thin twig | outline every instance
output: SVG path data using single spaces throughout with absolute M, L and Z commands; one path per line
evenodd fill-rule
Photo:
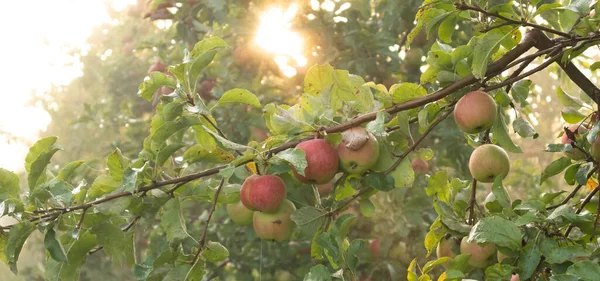
M 472 183 L 472 187 L 471 196 L 469 204 L 469 223 L 470 225 L 474 225 L 475 218 L 474 217 L 474 212 L 475 204 L 477 204 L 476 199 L 476 192 L 477 180 L 474 178 L 473 177 Z
M 215 211 L 219 195 L 221 191 L 225 181 L 225 178 L 222 178 L 216 191 L 215 191 L 213 200 L 211 208 L 203 230 L 202 235 L 199 241 L 199 244 L 198 251 L 195 256 L 192 263 L 193 265 L 197 261 L 199 256 L 203 250 L 205 245 L 206 237 L 210 221 L 214 212 Z

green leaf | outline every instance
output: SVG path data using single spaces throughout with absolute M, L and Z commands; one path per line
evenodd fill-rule
M 332 281 L 331 274 L 325 265 L 319 264 L 317 265 L 316 265 L 311 268 L 309 273 L 305 275 L 303 281 Z
M 0 262 L 1 260 L 4 264 L 8 265 L 8 261 L 7 256 L 5 252 L 8 240 L 8 235 L 6 235 L 2 234 L 1 236 L 0 234 Z
M 477 79 L 481 79 L 485 77 L 485 76 L 490 59 L 494 53 L 498 50 L 503 40 L 513 33 L 500 34 L 495 32 L 489 32 L 479 36 L 472 38 L 473 59 L 472 70 L 473 74 Z
M 346 258 L 346 263 L 350 271 L 354 272 L 358 266 L 359 264 L 359 257 L 360 253 L 364 251 L 364 249 L 368 243 L 364 240 L 360 239 L 355 239 L 349 245 L 345 254 Z
M 213 163 L 220 164 L 229 163 L 234 160 L 234 156 L 226 150 L 219 147 L 216 147 L 210 151 L 200 144 L 196 144 L 190 148 L 184 153 L 183 160 L 188 163 L 195 163 L 199 162 L 206 163 Z
M 408 49 L 416 36 L 420 33 L 423 28 L 431 22 L 437 17 L 445 13 L 446 11 L 442 9 L 433 8 L 430 6 L 423 5 L 424 8 L 420 10 L 417 14 L 415 19 L 417 23 L 410 33 L 407 36 L 406 45 L 405 45 Z
M 373 188 L 377 190 L 386 192 L 394 189 L 394 179 L 392 176 L 381 173 L 372 172 L 363 177 L 362 181 L 363 185 Z
M 54 230 L 55 229 L 49 229 L 46 234 L 45 236 L 44 243 L 45 248 L 47 249 L 52 259 L 53 259 L 58 262 L 68 262 L 68 259 L 65 251 L 60 241 L 56 239 L 56 234 Z
M 18 273 L 17 265 L 17 261 L 21 252 L 22 248 L 24 244 L 31 234 L 35 229 L 35 224 L 26 220 L 12 226 L 8 234 L 8 238 L 5 250 L 5 253 L 7 258 L 8 264 L 12 272 L 16 274 Z
M 218 101 L 214 107 L 221 106 L 227 104 L 236 103 L 240 103 L 250 105 L 256 108 L 263 108 L 258 98 L 254 94 L 247 90 L 243 89 L 236 88 L 228 91 L 223 94 L 223 95 Z
M 532 16 L 532 18 L 538 15 L 548 11 L 553 10 L 563 6 L 559 3 L 550 3 L 546 4 L 542 4 L 535 12 Z
M 518 116 L 513 123 L 513 128 L 521 137 L 526 138 L 531 137 L 535 140 L 539 135 L 535 130 L 529 121 L 524 118 L 522 117 L 524 116 Z
M 514 84 L 510 92 L 516 102 L 522 106 L 520 107 L 525 107 L 529 104 L 527 101 L 528 96 L 533 84 L 534 83 L 530 80 L 521 80 Z
M 163 166 L 168 159 L 176 152 L 180 149 L 186 146 L 186 144 L 184 143 L 172 143 L 163 148 L 158 152 L 156 160 L 156 164 L 160 166 Z
M 312 236 L 322 227 L 325 221 L 326 212 L 323 211 L 311 206 L 304 206 L 294 212 L 291 216 L 291 220 L 295 222 L 301 234 L 307 236 L 307 237 Z
M 594 281 L 598 280 L 598 276 L 600 276 L 600 265 L 596 262 L 587 260 L 585 261 L 579 261 L 570 266 L 567 270 L 567 274 L 571 274 L 572 275 L 577 276 L 584 281 Z
M 184 69 L 188 74 L 189 83 L 193 85 L 196 83 L 201 72 L 213 61 L 215 56 L 218 52 L 215 50 L 208 50 L 197 55 L 191 54 L 191 61 L 186 61 Z
M 500 247 L 504 247 L 512 249 L 519 249 L 521 246 L 522 235 L 517 225 L 510 221 L 497 216 L 493 216 L 491 217 L 486 217 L 477 222 L 477 223 L 472 229 L 469 235 L 468 241 L 477 241 L 477 243 L 493 243 Z
M 133 232 L 125 232 L 116 225 L 108 222 L 103 222 L 93 226 L 91 233 L 95 234 L 97 244 L 102 245 L 105 252 L 115 264 L 124 264 L 133 265 L 135 261 L 134 255 Z
M 447 17 L 441 24 L 438 30 L 438 35 L 441 40 L 446 43 L 451 43 L 452 41 L 452 36 L 456 30 L 456 24 L 458 19 L 456 15 L 452 15 L 448 17 Z
M 546 260 L 545 261 L 550 264 L 560 264 L 570 260 L 573 261 L 580 258 L 588 258 L 591 254 L 591 250 L 583 248 L 581 245 L 564 245 L 566 246 L 554 247 L 548 255 L 545 255 Z
M 201 259 L 197 259 L 193 266 L 191 267 L 186 276 L 184 280 L 189 281 L 193 281 L 202 280 L 206 273 L 206 263 Z
M 164 210 L 162 214 L 160 224 L 166 232 L 167 236 L 167 240 L 171 242 L 175 241 L 179 241 L 189 237 L 193 239 L 188 233 L 186 224 L 185 219 L 180 209 L 180 204 L 179 199 L 175 198 L 168 201 L 164 206 Z
M 12 172 L 2 168 L 0 168 L 0 201 L 10 198 L 19 198 L 20 190 L 19 179 L 17 175 Z M 1 212 L 4 210 L 0 210 L 0 214 Z
M 592 171 L 594 168 L 594 163 L 590 162 L 586 163 L 580 167 L 576 174 L 575 178 L 578 184 L 582 185 L 586 185 L 586 184 L 588 180 L 588 176 Z
M 214 242 L 210 241 L 206 244 L 206 248 L 202 251 L 202 256 L 209 262 L 217 262 L 225 260 L 229 255 L 229 251 L 222 245 L 218 242 Z
M 117 181 L 113 179 L 107 175 L 99 175 L 94 181 L 88 193 L 89 199 L 95 199 L 103 196 L 115 190 L 121 185 L 121 181 Z
M 212 131 L 205 126 L 202 126 L 206 131 L 212 135 L 214 139 L 218 142 L 225 148 L 229 149 L 242 151 L 246 150 L 249 146 L 242 145 L 228 140 L 222 137 L 217 133 Z
M 38 158 L 37 158 L 32 162 L 30 170 L 28 176 L 28 184 L 31 191 L 35 190 L 36 186 L 38 186 L 41 180 L 43 180 L 47 165 L 49 164 L 52 156 L 58 151 L 63 149 L 59 147 L 51 146 L 47 152 L 43 152 L 39 154 Z
M 544 170 L 541 175 L 540 181 L 540 185 L 542 183 L 549 178 L 554 176 L 560 173 L 565 170 L 565 169 L 571 165 L 571 159 L 566 157 L 562 157 L 558 159 L 549 164 Z
M 497 177 L 494 182 L 492 186 L 492 192 L 497 200 L 503 208 L 508 209 L 512 208 L 511 207 L 511 201 L 508 192 L 502 183 L 502 179 L 499 177 Z
M 426 89 L 421 86 L 417 84 L 411 83 L 401 83 L 399 84 L 394 84 L 390 89 L 390 94 L 394 103 L 403 103 L 427 95 Z
M 202 122 L 198 116 L 184 116 L 174 121 L 167 121 L 154 132 L 151 137 L 153 142 L 160 146 L 171 136 L 177 132 L 181 130 L 189 128 L 191 126 L 202 124 Z
M 290 164 L 296 171 L 299 174 L 303 176 L 305 175 L 305 170 L 308 164 L 307 165 L 306 155 L 304 151 L 298 148 L 292 148 L 284 151 L 275 155 L 273 158 L 276 161 L 283 161 Z
M 536 241 L 530 240 L 520 253 L 518 264 L 520 269 L 519 274 L 521 279 L 526 280 L 530 278 L 535 272 L 541 260 L 541 250 L 538 245 Z
M 514 144 L 514 143 L 508 134 L 508 129 L 504 120 L 504 115 L 500 109 L 498 112 L 495 122 L 493 126 L 493 137 L 497 140 L 498 144 L 510 152 L 517 153 L 522 153 L 520 147 Z
M 502 264 L 498 263 L 493 265 L 486 268 L 485 271 L 485 280 L 488 281 L 501 281 L 510 280 L 511 277 L 514 270 L 512 266 L 507 264 Z
M 561 115 L 562 117 L 567 123 L 572 124 L 576 124 L 583 120 L 585 117 L 585 115 L 579 112 L 576 108 L 570 107 L 566 107 L 561 110 Z
M 328 64 L 324 64 L 320 65 L 315 65 L 309 68 L 305 77 L 304 82 L 304 89 L 305 93 L 315 96 L 319 95 L 325 88 L 331 86 L 334 81 L 334 69 Z
M 77 160 L 79 161 L 74 161 L 67 164 L 62 168 L 57 177 L 58 180 L 65 181 L 70 181 L 72 176 L 73 176 L 74 171 L 84 163 L 86 162 L 82 160 Z
M 565 8 L 569 10 L 570 10 L 578 14 L 579 14 L 579 16 L 583 17 L 589 14 L 590 12 L 591 1 L 589 0 L 571 0 L 570 4 Z
M 379 111 L 381 112 L 377 112 L 376 119 L 366 124 L 366 130 L 376 136 L 381 136 L 385 134 L 386 132 L 385 127 L 385 123 L 386 117 L 390 115 L 389 114 L 383 111 Z
M 447 170 L 440 170 L 428 178 L 427 186 L 426 191 L 427 195 L 430 196 L 437 195 L 437 198 L 442 201 L 448 203 L 450 202 L 450 189 L 448 185 L 448 178 L 449 178 Z
M 405 188 L 412 187 L 415 179 L 415 174 L 413 169 L 408 158 L 406 158 L 401 161 L 399 166 L 393 171 L 389 175 L 393 177 L 394 181 L 394 186 L 397 188 Z
M 106 162 L 108 169 L 108 173 L 113 179 L 118 181 L 122 180 L 123 176 L 124 169 L 129 166 L 130 160 L 122 154 L 120 150 L 117 147 L 114 152 L 109 155 Z
M 52 136 L 50 137 L 43 138 L 39 140 L 30 148 L 28 153 L 25 159 L 25 168 L 27 172 L 29 172 L 34 161 L 39 158 L 42 153 L 48 152 L 55 143 L 58 137 Z
M 177 86 L 177 81 L 171 77 L 168 76 L 161 72 L 152 72 L 140 85 L 138 89 L 138 95 L 147 100 L 151 101 L 154 94 L 160 87 L 165 86 L 175 89 Z
M 95 236 L 88 232 L 84 232 L 76 241 L 75 239 L 69 248 L 67 256 L 69 263 L 58 262 L 52 259 L 48 259 L 46 263 L 45 280 L 52 281 L 80 280 L 80 267 L 85 263 L 88 252 L 96 246 Z
M 568 94 L 561 88 L 563 87 L 558 87 L 556 91 L 556 94 L 559 100 L 563 106 L 567 107 L 571 107 L 577 109 L 581 108 L 583 106 L 583 102 L 579 99 Z

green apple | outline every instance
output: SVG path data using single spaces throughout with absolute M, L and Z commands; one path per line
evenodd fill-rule
M 291 201 L 286 199 L 277 211 L 273 213 L 254 212 L 253 219 L 253 227 L 258 237 L 264 240 L 272 240 L 281 242 L 284 241 L 289 240 L 294 230 L 295 224 L 290 217 L 296 209 L 295 205 Z
M 469 169 L 471 174 L 477 181 L 485 183 L 493 182 L 498 177 L 505 178 L 510 169 L 510 163 L 508 155 L 501 147 L 491 144 L 485 144 L 476 148 L 470 156 L 469 165 Z

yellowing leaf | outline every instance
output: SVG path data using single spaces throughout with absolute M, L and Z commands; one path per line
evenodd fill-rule
M 255 163 L 254 162 L 250 162 L 246 164 L 246 166 L 248 170 L 249 171 L 254 175 L 258 174 L 257 173 L 257 167 Z
M 445 272 L 441 274 L 437 280 L 438 281 L 445 281 L 446 279 L 446 272 Z
M 598 183 L 597 183 L 591 178 L 587 180 L 586 187 L 591 191 L 595 189 L 598 185 Z

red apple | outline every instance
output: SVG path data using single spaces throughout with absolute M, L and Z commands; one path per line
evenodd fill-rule
M 208 79 L 210 80 L 204 80 L 200 85 L 197 90 L 197 92 L 202 99 L 206 101 L 212 100 L 213 98 L 212 94 L 212 90 L 216 85 L 216 80 L 212 80 Z
M 452 240 L 443 238 L 438 244 L 436 248 L 436 255 L 438 259 L 444 257 L 448 257 L 453 258 L 457 255 L 453 252 L 452 245 L 453 241 Z M 443 264 L 445 268 L 449 267 L 451 263 L 448 262 Z
M 379 257 L 381 254 L 380 244 L 378 239 L 372 239 L 369 244 L 369 248 L 370 252 L 373 257 Z
M 279 177 L 272 175 L 252 175 L 246 179 L 242 185 L 240 192 L 240 199 L 244 206 L 253 211 L 268 212 L 274 212 L 278 211 L 286 196 L 286 190 L 285 183 Z
M 336 151 L 326 140 L 320 139 L 314 139 L 300 143 L 296 147 L 304 151 L 306 155 L 307 166 L 304 171 L 304 176 L 300 175 L 292 166 L 293 173 L 301 182 L 311 184 L 324 184 L 330 182 L 338 171 L 338 155 Z
M 254 229 L 258 237 L 264 240 L 273 240 L 281 242 L 282 241 L 289 240 L 294 230 L 295 224 L 290 217 L 292 213 L 297 209 L 291 201 L 286 199 L 274 213 L 269 213 L 255 212 L 253 216 L 253 223 Z
M 377 139 L 363 127 L 355 127 L 342 132 L 342 141 L 337 148 L 341 165 L 342 168 L 347 172 L 353 174 L 362 174 L 368 170 L 377 162 L 379 155 L 379 145 Z
M 320 196 L 323 197 L 329 195 L 332 190 L 333 190 L 334 184 L 333 182 L 328 182 L 330 183 L 321 184 L 317 185 L 317 188 Z
M 429 164 L 424 160 L 418 157 L 411 161 L 411 165 L 414 171 L 419 174 L 425 174 L 429 169 Z
M 497 106 L 493 98 L 483 91 L 472 91 L 463 96 L 456 104 L 454 108 L 454 114 L 455 122 L 462 131 L 471 134 L 482 132 L 488 129 L 494 124 L 497 112 Z

